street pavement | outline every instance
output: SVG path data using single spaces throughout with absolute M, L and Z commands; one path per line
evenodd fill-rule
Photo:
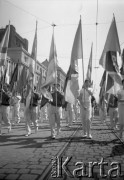
M 61 124 L 62 128 L 61 132 L 55 140 L 50 138 L 50 130 L 48 122 L 40 122 L 39 130 L 36 135 L 32 125 L 32 133 L 29 137 L 25 137 L 25 125 L 23 121 L 19 124 L 14 125 L 9 135 L 5 127 L 3 130 L 3 134 L 0 138 L 0 179 L 15 180 L 43 180 L 42 175 L 49 165 L 50 164 L 52 165 L 51 159 L 56 157 L 61 150 L 68 141 L 73 132 L 78 128 L 80 123 L 78 122 L 73 123 L 72 127 L 66 127 L 64 119 Z M 79 128 L 77 132 L 72 140 L 64 152 L 60 154 L 58 158 L 62 159 L 62 164 L 67 158 L 71 160 L 67 164 L 68 171 L 66 173 L 66 168 L 65 164 L 62 169 L 61 165 L 57 167 L 62 171 L 57 175 L 61 177 L 52 177 L 52 172 L 50 179 L 84 179 L 110 179 L 109 175 L 112 173 L 110 171 L 112 167 L 116 167 L 115 173 L 116 177 L 115 179 L 120 180 L 124 179 L 124 177 L 118 177 L 124 173 L 124 145 L 115 135 L 109 128 L 104 122 L 104 124 L 99 121 L 98 117 L 95 117 L 92 123 L 92 139 L 82 138 L 82 128 Z M 100 167 L 96 165 L 93 171 L 94 178 L 91 175 L 89 165 L 95 162 L 102 164 L 103 160 L 109 164 L 104 167 L 106 176 L 108 177 L 102 178 L 100 172 Z M 90 177 L 85 177 L 79 178 L 79 177 L 83 171 L 76 171 L 76 168 L 83 166 L 83 163 L 86 164 L 86 168 L 82 167 L 87 171 L 82 175 L 84 176 L 86 172 Z M 77 162 L 77 166 L 75 165 Z
M 111 180 L 111 179 L 118 180 L 124 180 L 124 134 L 122 140 L 118 139 L 116 135 L 118 134 L 118 131 L 112 131 L 109 127 L 109 118 L 106 119 L 106 123 L 101 123 L 98 117 L 95 117 L 95 118 L 92 123 L 92 139 L 90 139 L 82 137 L 82 130 L 79 130 L 76 135 L 73 139 L 70 145 L 66 150 L 59 158 L 58 164 L 59 171 L 57 171 L 57 175 L 55 175 L 61 178 L 59 179 L 64 179 L 71 180 L 69 179 L 91 180 L 104 180 L 102 179 Z M 50 179 L 48 180 L 52 179 L 54 178 L 48 178 Z

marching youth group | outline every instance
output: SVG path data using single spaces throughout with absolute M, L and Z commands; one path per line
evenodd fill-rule
M 35 86 L 32 85 L 32 81 L 29 81 L 27 87 L 28 87 L 25 91 L 23 95 L 24 100 L 24 112 L 25 126 L 26 132 L 25 136 L 29 136 L 31 133 L 31 127 L 32 129 L 31 123 L 33 124 L 36 134 L 38 130 L 38 125 L 39 103 L 40 105 L 40 111 L 47 103 L 48 115 L 49 123 L 51 131 L 51 138 L 55 138 L 61 131 L 61 110 L 63 107 L 65 114 L 66 122 L 68 126 L 71 126 L 73 121 L 72 108 L 72 104 L 66 101 L 64 97 L 64 93 L 60 93 L 58 89 L 58 85 L 54 84 L 51 91 L 49 87 L 46 89 L 41 90 L 41 93 L 38 93 Z M 82 131 L 83 137 L 92 139 L 91 125 L 94 115 L 94 108 L 96 108 L 96 102 L 91 85 L 90 81 L 86 79 L 79 93 L 77 100 L 78 107 L 73 108 L 75 112 L 76 118 L 79 118 L 82 123 Z M 17 92 L 11 93 L 9 84 L 5 84 L 1 86 L 0 93 L 0 135 L 2 135 L 2 129 L 3 123 L 7 126 L 8 133 L 11 131 L 13 123 L 20 123 L 20 108 L 21 96 Z M 118 129 L 120 138 L 122 138 L 123 131 L 124 127 L 124 80 L 122 80 L 123 87 L 115 94 L 109 94 L 108 99 L 103 101 L 101 106 L 99 106 L 99 115 L 101 122 L 104 122 L 108 113 L 110 120 L 110 125 L 112 129 Z M 10 107 L 12 107 L 12 119 L 10 122 Z
M 108 97 L 103 100 L 101 105 L 99 109 L 99 113 L 101 122 L 105 122 L 105 120 L 108 113 L 110 120 L 110 126 L 112 130 L 117 130 L 119 133 L 119 137 L 121 138 L 123 137 L 124 123 L 124 78 L 122 81 L 122 86 L 116 93 L 108 94 Z

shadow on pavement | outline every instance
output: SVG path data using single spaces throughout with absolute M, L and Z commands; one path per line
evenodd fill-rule
M 16 148 L 41 148 L 44 144 L 66 142 L 68 142 L 70 139 L 69 135 L 68 137 L 60 137 L 61 134 L 56 137 L 56 139 L 52 139 L 51 136 L 41 137 L 39 137 L 39 133 L 37 137 L 36 137 L 36 134 L 32 134 L 30 136 L 26 137 L 25 138 L 25 134 L 21 135 L 14 135 L 12 134 L 8 135 L 4 134 L 6 135 L 0 136 L 0 146 L 11 146 L 13 145 L 20 146 Z M 112 141 L 107 141 L 97 140 L 85 138 L 81 136 L 77 137 L 73 137 L 71 140 L 73 142 L 79 142 L 89 144 L 95 144 L 102 145 L 102 146 L 110 144 L 110 143 L 117 144 L 118 139 L 110 140 Z M 74 127 L 76 128 L 69 128 L 68 132 L 69 131 L 73 131 L 78 128 Z M 33 137 L 34 135 L 35 135 L 35 137 Z M 64 131 L 63 129 L 62 131 Z M 65 131 L 67 131 L 66 129 Z
M 124 145 L 123 144 L 119 144 L 115 146 L 112 148 L 111 156 L 114 157 L 112 156 L 117 156 L 124 155 Z
M 91 130 L 102 131 L 106 130 L 109 131 L 111 130 L 107 128 L 91 128 Z

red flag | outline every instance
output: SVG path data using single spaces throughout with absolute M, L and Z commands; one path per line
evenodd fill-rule
M 76 33 L 72 49 L 71 57 L 70 68 L 68 69 L 71 71 L 67 74 L 69 74 L 69 77 L 66 83 L 67 85 L 66 84 L 65 95 L 65 100 L 70 103 L 75 104 L 75 100 L 79 95 L 79 90 L 78 73 L 78 59 L 82 59 L 82 41 L 81 43 L 82 38 L 82 34 L 81 19 L 80 19 L 78 27 Z
M 57 55 L 55 43 L 54 38 L 54 34 L 53 32 L 52 38 L 50 51 L 49 60 L 47 72 L 46 81 L 42 86 L 42 87 L 46 86 L 50 84 L 55 84 L 56 83 L 56 79 L 57 67 Z
M 86 78 L 87 79 L 91 82 L 92 68 L 92 53 L 93 43 L 92 43 L 90 56 L 89 61 L 87 73 Z
M 2 40 L 0 44 L 0 66 L 5 66 L 6 65 L 6 61 L 8 46 L 9 41 L 10 29 L 10 24 L 9 24 L 4 35 Z

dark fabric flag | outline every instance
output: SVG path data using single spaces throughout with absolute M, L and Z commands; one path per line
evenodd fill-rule
M 106 41 L 103 52 L 100 59 L 99 63 L 107 72 L 113 80 L 114 82 L 114 93 L 115 93 L 119 90 L 122 83 L 121 82 L 121 77 L 118 64 L 117 61 L 117 51 L 120 55 L 121 51 L 119 41 L 117 29 L 115 19 L 115 17 L 114 16 L 108 33 Z
M 120 69 L 120 73 L 124 79 L 124 48 L 123 50 L 122 55 L 121 59 L 122 57 L 122 64 Z
M 49 99 L 48 99 L 43 96 L 42 95 L 41 101 L 40 108 L 44 107 L 46 104 L 47 103 L 49 102 Z
M 26 87 L 27 83 L 27 75 L 28 77 L 27 73 L 27 69 L 24 65 L 23 68 L 19 77 L 17 84 L 17 92 L 21 94 L 22 94 L 24 88 Z
M 17 82 L 18 76 L 18 63 L 17 63 L 11 78 L 10 83 L 10 91 L 11 91 L 15 90 L 13 89 L 15 85 L 15 82 Z
M 5 66 L 6 64 L 7 51 L 8 47 L 9 40 L 10 30 L 10 22 L 6 30 L 2 40 L 0 44 L 0 66 Z
M 64 85 L 63 91 L 65 92 L 67 85 L 68 80 L 71 80 L 71 74 L 77 74 L 77 73 L 73 68 L 72 70 L 71 64 L 70 66 L 67 73 Z
M 81 59 L 82 59 L 82 32 L 81 19 L 80 19 L 77 29 L 74 40 L 72 48 L 71 57 L 70 65 L 69 70 L 67 77 L 68 80 L 66 80 L 67 82 L 65 92 L 65 101 L 69 102 L 73 104 L 75 104 L 75 102 L 77 98 L 79 95 L 79 90 L 78 69 L 78 60 Z

